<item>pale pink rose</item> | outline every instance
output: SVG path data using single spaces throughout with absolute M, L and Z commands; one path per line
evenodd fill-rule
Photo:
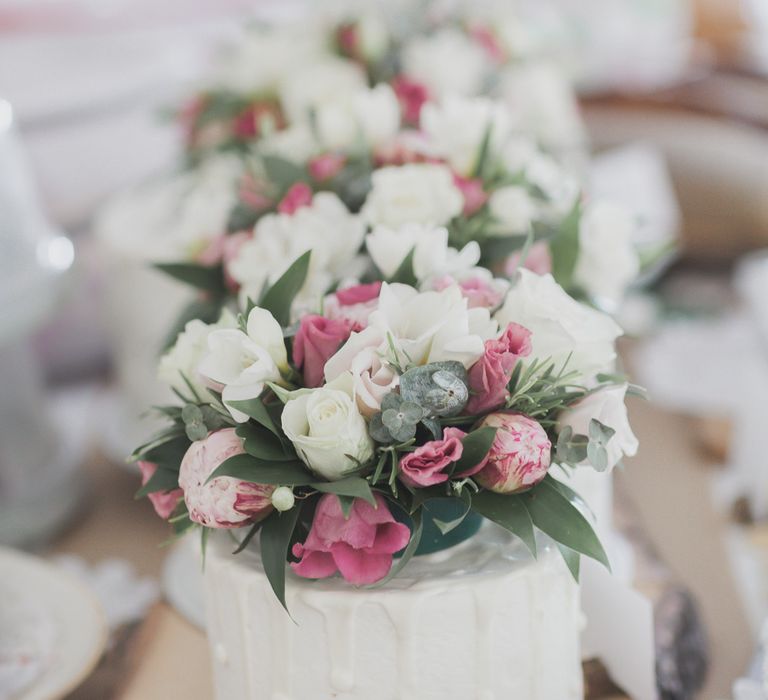
M 337 175 L 345 165 L 347 160 L 346 156 L 341 154 L 329 153 L 325 153 L 311 159 L 308 163 L 308 170 L 313 179 L 319 182 L 327 181 Z
M 531 332 L 520 324 L 510 323 L 498 339 L 486 339 L 484 354 L 469 370 L 470 397 L 465 411 L 471 415 L 478 415 L 498 408 L 504 404 L 508 395 L 507 386 L 513 370 L 519 358 L 528 356 L 531 351 Z
M 303 370 L 305 385 L 309 387 L 318 387 L 323 384 L 325 363 L 341 346 L 347 339 L 351 332 L 351 325 L 348 321 L 331 319 L 323 316 L 310 314 L 301 318 L 299 329 L 293 341 L 293 360 L 295 365 Z
M 383 362 L 380 353 L 376 348 L 367 347 L 362 349 L 351 361 L 350 370 L 352 374 L 355 399 L 359 410 L 366 418 L 370 418 L 381 409 L 381 402 L 385 396 L 399 386 L 399 373 L 389 365 Z
M 179 475 L 179 482 L 192 521 L 205 526 L 215 528 L 233 528 L 260 521 L 272 511 L 271 496 L 276 486 L 256 484 L 231 477 L 218 477 L 207 483 L 208 478 L 221 464 L 232 456 L 244 453 L 242 441 L 231 427 L 211 433 L 204 440 L 193 442 L 182 460 Z
M 466 178 L 454 173 L 453 178 L 455 186 L 461 191 L 464 199 L 463 215 L 466 217 L 472 216 L 484 206 L 488 199 L 488 195 L 483 188 L 483 182 L 481 178 Z
M 430 98 L 429 91 L 425 85 L 403 75 L 398 75 L 392 81 L 391 86 L 400 103 L 403 119 L 404 122 L 413 126 L 418 126 L 422 107 Z
M 484 308 L 493 309 L 499 306 L 504 298 L 504 291 L 490 279 L 481 276 L 469 277 L 460 281 L 448 274 L 435 279 L 432 283 L 434 291 L 441 291 L 454 285 L 458 285 L 463 295 L 467 300 L 469 308 Z
M 551 443 L 543 427 L 536 421 L 521 414 L 505 412 L 498 412 L 486 416 L 478 427 L 498 427 L 497 432 L 489 453 L 487 463 L 475 476 L 475 481 L 483 487 L 498 493 L 510 494 L 529 489 L 544 479 L 551 462 Z
M 426 487 L 446 482 L 450 476 L 445 470 L 453 463 L 460 459 L 463 453 L 462 439 L 467 433 L 457 428 L 449 427 L 444 430 L 442 439 L 428 442 L 402 457 L 400 461 L 400 478 L 407 484 L 414 487 Z M 459 473 L 454 474 L 454 478 L 464 478 L 480 471 L 485 465 L 487 459 L 483 459 L 480 463 Z
M 544 242 L 537 242 L 531 246 L 524 262 L 523 267 L 539 275 L 544 275 L 552 272 L 552 260 L 548 245 Z M 518 269 L 521 257 L 521 252 L 517 252 L 507 258 L 505 265 L 505 272 L 507 276 L 512 276 Z
M 359 498 L 354 501 L 349 517 L 345 518 L 338 496 L 330 494 L 320 497 L 308 537 L 304 543 L 295 543 L 291 553 L 301 561 L 290 563 L 296 575 L 313 579 L 325 578 L 340 572 L 344 579 L 355 585 L 372 584 L 384 578 L 390 570 L 394 554 L 406 546 L 410 538 L 410 530 L 406 525 L 395 521 L 383 497 L 375 493 L 376 507 Z
M 352 325 L 352 329 L 356 331 L 361 330 L 367 326 L 370 314 L 378 308 L 378 302 L 382 283 L 379 281 L 368 284 L 361 284 L 342 289 L 326 297 L 324 305 L 324 313 L 328 318 L 348 320 Z
M 312 205 L 313 195 L 312 190 L 306 183 L 298 182 L 292 185 L 277 206 L 278 213 L 292 215 L 300 208 Z
M 179 500 L 183 495 L 182 489 L 179 488 L 168 491 L 160 491 L 148 494 L 148 498 L 152 504 L 157 515 L 164 520 L 168 519 L 174 511 Z M 158 468 L 156 464 L 144 461 L 139 461 L 138 466 L 140 470 L 142 479 L 142 486 L 146 485 Z

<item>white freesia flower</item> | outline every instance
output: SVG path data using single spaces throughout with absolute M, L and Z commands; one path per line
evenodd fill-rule
M 466 177 L 474 172 L 486 133 L 490 130 L 489 150 L 492 154 L 503 144 L 509 135 L 510 119 L 508 111 L 502 103 L 483 97 L 468 98 L 452 95 L 437 103 L 426 103 L 422 109 L 421 116 L 421 127 L 430 140 L 435 153 L 445 159 L 457 173 Z
M 346 472 L 371 459 L 374 453 L 374 445 L 365 420 L 359 411 L 352 395 L 351 376 L 347 374 L 341 377 L 334 383 L 293 396 L 286 402 L 282 415 L 282 428 L 301 458 L 311 470 L 323 478 L 331 481 L 343 478 Z
M 612 469 L 624 456 L 633 456 L 637 453 L 638 441 L 629 423 L 625 401 L 628 385 L 620 385 L 610 386 L 590 394 L 563 412 L 559 417 L 557 427 L 558 432 L 569 426 L 575 434 L 589 436 L 589 426 L 592 418 L 615 431 L 606 446 L 608 469 Z
M 212 332 L 222 329 L 233 329 L 237 327 L 236 317 L 226 308 L 217 322 L 213 324 L 207 324 L 198 319 L 193 319 L 186 324 L 184 330 L 179 334 L 173 347 L 168 350 L 160 359 L 158 370 L 158 378 L 163 382 L 183 394 L 187 394 L 189 390 L 188 381 L 199 396 L 204 396 L 206 392 L 206 386 L 201 380 L 198 370 L 199 364 L 208 351 L 208 338 Z
M 549 274 L 540 276 L 526 269 L 520 269 L 518 280 L 510 290 L 501 309 L 494 316 L 502 327 L 513 321 L 529 329 L 532 334 L 532 354 L 527 360 L 538 359 L 542 360 L 551 359 L 560 367 L 569 357 L 568 369 L 577 371 L 587 380 L 602 371 L 610 370 L 616 357 L 615 341 L 623 332 L 611 317 L 576 301 L 565 292 Z
M 384 283 L 381 289 L 378 309 L 369 316 L 369 324 L 362 332 L 352 334 L 346 343 L 327 361 L 325 369 L 326 379 L 330 381 L 351 369 L 358 355 L 371 349 L 375 350 L 385 363 L 392 365 L 421 365 L 438 361 L 458 361 L 468 368 L 483 354 L 485 340 L 496 335 L 498 325 L 484 308 L 468 309 L 468 304 L 457 284 L 440 291 L 419 292 L 408 285 Z
M 372 186 L 362 210 L 363 218 L 372 225 L 382 224 L 395 229 L 406 223 L 427 224 L 439 226 L 446 224 L 463 210 L 463 197 L 459 189 L 455 186 L 451 172 L 447 167 L 437 164 L 407 164 L 409 165 L 384 167 L 372 173 Z
M 392 277 L 409 254 L 413 250 L 413 270 L 417 279 L 421 281 L 431 276 L 451 274 L 474 267 L 479 261 L 481 252 L 476 241 L 469 242 L 460 252 L 448 245 L 448 231 L 443 227 L 426 226 L 417 224 L 406 224 L 396 229 L 378 225 L 366 237 L 366 247 L 373 261 L 386 278 Z
M 318 107 L 316 115 L 317 130 L 323 146 L 328 149 L 349 149 L 359 144 L 371 148 L 377 147 L 391 139 L 397 134 L 400 126 L 400 105 L 392 88 L 386 84 L 380 84 L 370 89 L 366 88 L 351 95 L 347 99 L 328 102 Z
M 274 131 L 260 138 L 258 144 L 258 153 L 279 157 L 297 164 L 304 166 L 308 160 L 320 153 L 322 149 L 310 125 L 302 122 L 293 124 L 284 129 Z
M 623 298 L 628 285 L 637 277 L 640 269 L 639 257 L 633 242 L 633 237 L 636 231 L 636 224 L 630 212 L 620 206 L 603 201 L 586 206 L 581 219 L 579 233 L 579 253 L 574 273 L 574 281 L 591 296 L 609 307 L 616 308 Z
M 430 35 L 421 35 L 413 39 L 405 46 L 402 54 L 403 72 L 409 77 L 425 85 L 431 94 L 437 98 L 453 94 L 469 96 L 477 94 L 481 91 L 489 64 L 485 53 L 482 48 L 468 38 L 465 33 L 452 29 L 445 29 Z
M 347 100 L 366 86 L 365 77 L 361 68 L 354 62 L 338 58 L 329 58 L 321 61 L 308 62 L 287 76 L 280 86 L 281 102 L 289 122 L 309 122 L 312 114 L 324 105 Z
M 257 398 L 262 393 L 266 382 L 280 382 L 282 372 L 288 371 L 288 360 L 281 326 L 267 310 L 257 307 L 249 313 L 245 332 L 238 329 L 222 329 L 213 331 L 208 337 L 208 352 L 198 366 L 199 373 L 212 382 L 222 385 L 222 400 L 237 422 L 247 422 L 248 416 L 230 405 L 231 402 Z
M 537 207 L 533 199 L 523 186 L 509 185 L 495 190 L 490 196 L 488 202 L 489 211 L 496 221 L 490 232 L 499 235 L 519 235 L 527 233 L 537 213 Z
M 307 279 L 295 302 L 297 309 L 317 308 L 320 300 L 332 283 L 348 272 L 363 241 L 364 226 L 358 215 L 352 215 L 334 193 L 321 192 L 314 195 L 311 205 L 297 209 L 293 214 L 273 214 L 262 217 L 255 226 L 253 238 L 242 245 L 235 260 L 229 264 L 228 271 L 241 286 L 241 297 L 258 298 L 265 284 L 275 282 L 298 257 L 307 251 L 312 251 Z

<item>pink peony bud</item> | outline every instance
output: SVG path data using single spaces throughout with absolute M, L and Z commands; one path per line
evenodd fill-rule
M 278 205 L 277 209 L 279 213 L 291 215 L 295 213 L 299 208 L 312 205 L 313 196 L 312 189 L 305 182 L 298 182 L 293 184 Z
M 419 124 L 421 110 L 423 106 L 429 99 L 429 92 L 426 86 L 403 75 L 393 78 L 391 85 L 400 103 L 403 116 L 403 120 L 407 123 L 415 126 Z
M 168 519 L 174 511 L 179 500 L 183 495 L 182 489 L 179 488 L 168 491 L 161 491 L 148 494 L 148 498 L 152 504 L 157 515 L 164 520 Z M 158 468 L 156 464 L 144 461 L 139 461 L 138 466 L 140 470 L 142 478 L 142 486 L 146 484 L 152 477 Z
M 302 368 L 306 385 L 310 387 L 318 387 L 323 384 L 325 363 L 349 337 L 352 329 L 351 324 L 345 320 L 336 320 L 317 315 L 307 315 L 301 318 L 299 329 L 293 341 L 293 360 L 297 367 Z
M 346 156 L 340 154 L 330 153 L 326 153 L 315 157 L 308 162 L 308 170 L 312 178 L 319 182 L 323 182 L 332 178 L 342 170 L 346 163 Z
M 229 477 L 218 477 L 207 483 L 209 476 L 226 460 L 235 455 L 244 453 L 242 442 L 232 427 L 209 434 L 207 438 L 193 443 L 185 454 L 180 467 L 179 482 L 192 521 L 205 526 L 215 528 L 232 528 L 259 521 L 268 515 L 272 509 L 271 496 L 275 486 L 256 484 Z
M 481 178 L 466 178 L 454 173 L 453 178 L 455 186 L 461 191 L 464 199 L 463 215 L 467 217 L 471 216 L 481 209 L 488 200 L 488 196 L 483 187 L 483 182 Z
M 400 477 L 406 484 L 416 487 L 426 487 L 445 482 L 449 479 L 449 475 L 445 470 L 454 462 L 461 458 L 463 451 L 462 438 L 467 434 L 457 428 L 449 427 L 444 430 L 443 439 L 428 442 L 402 457 L 400 461 Z M 486 459 L 469 469 L 453 475 L 457 478 L 462 478 L 475 474 L 485 466 Z
M 518 359 L 529 355 L 531 351 L 531 332 L 517 323 L 510 323 L 499 338 L 485 341 L 484 355 L 469 369 L 469 385 L 471 394 L 465 411 L 471 415 L 477 415 L 499 408 L 507 398 L 507 385 Z
M 485 488 L 498 493 L 510 494 L 529 489 L 541 481 L 545 476 L 550 465 L 551 455 L 551 443 L 544 429 L 538 422 L 522 414 L 499 412 L 487 416 L 478 427 L 497 427 L 498 431 L 488 455 L 487 464 L 475 476 L 476 482 Z
M 550 273 L 552 269 L 552 260 L 548 245 L 544 242 L 539 242 L 532 245 L 524 262 L 523 267 L 539 275 L 544 275 Z M 507 258 L 505 265 L 505 273 L 509 276 L 515 274 L 519 266 L 521 257 L 521 253 L 517 252 Z
M 410 529 L 405 525 L 395 521 L 383 497 L 375 493 L 376 507 L 361 498 L 355 500 L 348 518 L 344 516 L 339 498 L 332 494 L 326 494 L 319 499 L 309 534 L 304 543 L 295 543 L 291 553 L 301 561 L 290 563 L 296 575 L 313 579 L 325 578 L 340 572 L 344 579 L 355 585 L 371 584 L 384 578 L 390 570 L 394 554 L 406 546 L 410 538 Z

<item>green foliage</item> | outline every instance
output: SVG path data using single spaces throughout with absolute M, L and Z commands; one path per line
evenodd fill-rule
M 510 396 L 507 401 L 507 408 L 524 414 L 536 419 L 543 424 L 554 421 L 555 415 L 587 394 L 586 388 L 571 383 L 579 376 L 578 371 L 567 372 L 567 360 L 558 371 L 554 362 L 548 359 L 524 363 L 519 361 L 513 371 L 508 387 Z
M 310 484 L 310 486 L 320 492 L 334 494 L 351 498 L 361 498 L 375 506 L 376 502 L 375 498 L 368 481 L 362 477 L 351 476 L 336 481 L 328 482 L 315 482 Z
M 415 286 L 418 281 L 414 271 L 413 262 L 415 251 L 415 246 L 409 252 L 400 264 L 395 272 L 388 281 L 391 283 L 400 283 Z
M 556 445 L 555 458 L 557 462 L 574 465 L 581 463 L 587 458 L 587 447 L 590 439 L 586 436 L 574 434 L 573 430 L 570 426 L 566 426 L 559 433 Z
M 137 499 L 143 498 L 151 493 L 169 491 L 174 490 L 178 488 L 178 471 L 159 467 L 145 485 L 136 492 L 135 497 Z
M 461 458 L 455 462 L 452 468 L 452 473 L 461 473 L 474 467 L 480 463 L 487 455 L 491 448 L 497 432 L 497 428 L 493 427 L 485 427 L 472 431 L 465 436 L 462 440 L 462 445 L 463 449 Z
M 287 191 L 292 185 L 302 181 L 307 181 L 308 177 L 305 168 L 289 160 L 273 155 L 262 155 L 261 160 L 268 180 L 275 185 L 283 192 Z
M 439 417 L 449 417 L 459 415 L 468 401 L 469 395 L 467 371 L 461 363 L 453 361 L 444 361 L 413 367 L 401 375 L 400 382 L 400 394 L 404 400 L 421 407 L 423 416 L 432 418 Z
M 258 305 L 271 312 L 280 325 L 284 327 L 290 325 L 290 311 L 293 300 L 304 284 L 309 270 L 311 251 L 307 251 L 295 261 L 281 277 L 263 293 Z
M 489 491 L 481 491 L 472 498 L 472 509 L 511 532 L 522 540 L 531 553 L 535 556 L 537 551 L 536 541 L 534 533 L 534 522 L 522 496 L 499 494 Z
M 587 447 L 587 457 L 590 463 L 596 470 L 601 472 L 606 470 L 608 466 L 607 445 L 615 433 L 615 430 L 603 424 L 596 419 L 591 419 L 589 427 L 589 441 Z
M 221 476 L 227 476 L 254 483 L 291 486 L 306 485 L 313 483 L 317 478 L 309 472 L 299 460 L 275 462 L 269 462 L 258 459 L 248 454 L 237 454 L 224 461 L 208 478 L 207 482 Z
M 207 266 L 191 263 L 156 263 L 153 267 L 180 281 L 199 289 L 210 293 L 215 296 L 225 296 L 227 291 L 222 266 Z
M 264 521 L 260 530 L 261 560 L 268 580 L 275 594 L 282 605 L 287 610 L 285 595 L 285 569 L 290 543 L 304 503 L 300 502 L 296 507 L 284 512 L 275 512 Z
M 574 271 L 577 263 L 579 252 L 579 229 L 582 215 L 581 204 L 578 200 L 561 224 L 559 229 L 555 235 L 550 241 L 550 250 L 552 258 L 552 273 L 557 282 L 566 289 L 572 286 Z
M 280 441 L 277 436 L 264 426 L 256 423 L 249 422 L 238 425 L 235 433 L 244 440 L 244 448 L 248 454 L 264 462 L 280 462 L 297 461 L 297 455 L 291 446 Z

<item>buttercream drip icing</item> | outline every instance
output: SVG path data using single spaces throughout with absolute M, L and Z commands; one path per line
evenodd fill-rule
M 381 589 L 355 588 L 338 579 L 312 582 L 288 574 L 287 601 L 294 623 L 275 598 L 255 552 L 232 556 L 232 542 L 225 538 L 212 540 L 206 563 L 208 630 L 215 672 L 216 697 L 220 700 L 505 700 L 569 700 L 583 697 L 579 647 L 580 618 L 577 588 L 556 551 L 544 546 L 536 562 L 516 539 L 496 526 L 486 525 L 476 537 L 447 551 L 412 559 L 404 571 Z

